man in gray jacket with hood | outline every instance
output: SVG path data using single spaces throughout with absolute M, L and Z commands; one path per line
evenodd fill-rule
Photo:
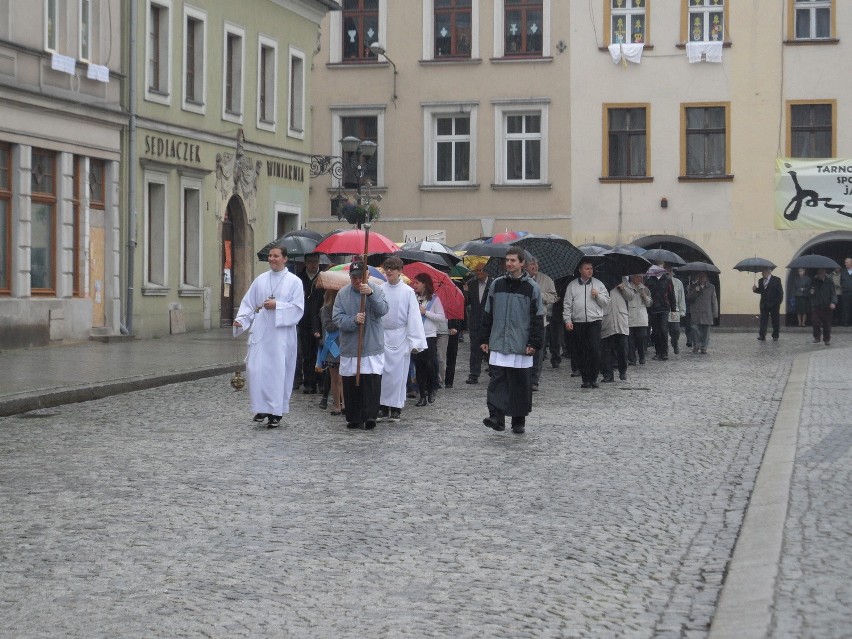
M 532 409 L 532 377 L 533 355 L 543 347 L 544 333 L 544 310 L 540 289 L 536 283 L 524 270 L 524 254 L 522 249 L 513 246 L 507 252 L 505 260 L 506 274 L 494 280 L 490 287 L 479 330 L 480 349 L 489 356 L 490 378 L 487 393 L 489 416 L 482 421 L 485 425 L 497 431 L 505 431 L 505 415 L 511 416 L 511 428 L 514 433 L 525 433 L 525 417 Z

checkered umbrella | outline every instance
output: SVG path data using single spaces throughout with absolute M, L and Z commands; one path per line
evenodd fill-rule
M 553 280 L 572 275 L 576 269 L 584 253 L 564 238 L 542 235 L 534 235 L 530 234 L 510 242 L 510 245 L 520 247 L 535 257 L 538 262 L 540 271 L 550 276 Z

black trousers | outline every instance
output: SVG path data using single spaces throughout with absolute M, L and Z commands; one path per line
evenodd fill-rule
M 449 334 L 448 338 L 446 354 L 444 383 L 445 387 L 454 385 L 454 378 L 457 359 L 459 338 L 459 333 L 454 334 Z
M 840 297 L 839 302 L 841 310 L 841 321 L 844 326 L 848 326 L 852 325 L 852 292 L 844 291 Z
M 649 327 L 651 331 L 651 335 L 655 348 L 655 352 L 657 356 L 664 357 L 668 357 L 668 312 L 658 313 L 649 314 Z
M 298 372 L 301 368 L 301 382 L 305 388 L 317 389 L 317 375 L 315 371 L 315 366 L 317 354 L 317 347 L 318 341 L 313 335 L 309 326 L 298 325 L 297 329 L 298 343 L 298 357 L 297 374 L 294 379 L 296 380 L 300 379 Z
M 773 339 L 777 339 L 779 337 L 780 329 L 780 305 L 769 308 L 761 307 L 760 310 L 759 336 L 765 338 L 767 331 L 770 317 L 772 322 L 772 335 Z
M 438 385 L 437 342 L 437 337 L 427 337 L 427 349 L 412 355 L 412 359 L 415 366 L 416 378 L 420 395 L 423 396 L 436 390 Z
M 359 381 L 359 386 L 355 386 L 356 376 L 343 376 L 342 381 L 346 421 L 350 423 L 362 423 L 366 421 L 375 421 L 378 415 L 381 389 L 381 382 L 382 376 L 378 374 L 365 374 L 361 373 Z
M 620 374 L 626 374 L 627 366 L 627 348 L 628 336 L 623 334 L 615 334 L 601 340 L 602 346 L 602 374 L 605 379 L 614 379 L 614 371 L 616 366 Z
M 591 322 L 574 323 L 573 328 L 575 348 L 578 358 L 578 368 L 584 383 L 591 383 L 596 382 L 600 372 L 601 360 L 601 326 L 602 322 L 599 320 Z
M 487 392 L 487 404 L 490 416 L 496 417 L 500 422 L 505 415 L 515 417 L 523 417 L 530 413 L 532 405 L 531 374 L 531 368 L 513 368 L 490 365 L 491 372 Z
M 470 329 L 468 330 L 470 345 L 469 376 L 473 378 L 478 378 L 481 373 L 483 356 L 484 356 L 480 346 L 478 332 L 474 329 Z
M 827 343 L 830 342 L 833 314 L 833 309 L 826 307 L 812 307 L 812 327 L 814 339 L 818 341 L 822 340 Z
M 638 355 L 638 363 L 645 364 L 647 333 L 647 327 L 643 326 L 630 327 L 630 333 L 628 341 L 628 361 L 632 364 L 636 364 Z

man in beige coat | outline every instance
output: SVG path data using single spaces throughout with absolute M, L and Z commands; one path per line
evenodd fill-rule
M 614 367 L 618 367 L 620 380 L 626 380 L 628 335 L 630 331 L 628 305 L 633 300 L 635 293 L 628 285 L 626 276 L 620 283 L 611 289 L 609 303 L 604 312 L 601 331 L 602 353 L 602 382 L 614 382 Z

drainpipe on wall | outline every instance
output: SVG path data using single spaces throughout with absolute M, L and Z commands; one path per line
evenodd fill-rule
M 129 121 L 128 162 L 128 232 L 127 255 L 127 279 L 125 324 L 128 334 L 133 334 L 135 258 L 135 250 L 137 243 L 137 231 L 136 186 L 137 182 L 136 133 L 136 90 L 137 50 L 137 0 L 130 0 L 129 41 L 129 57 L 128 74 L 129 90 L 128 94 L 130 117 Z

